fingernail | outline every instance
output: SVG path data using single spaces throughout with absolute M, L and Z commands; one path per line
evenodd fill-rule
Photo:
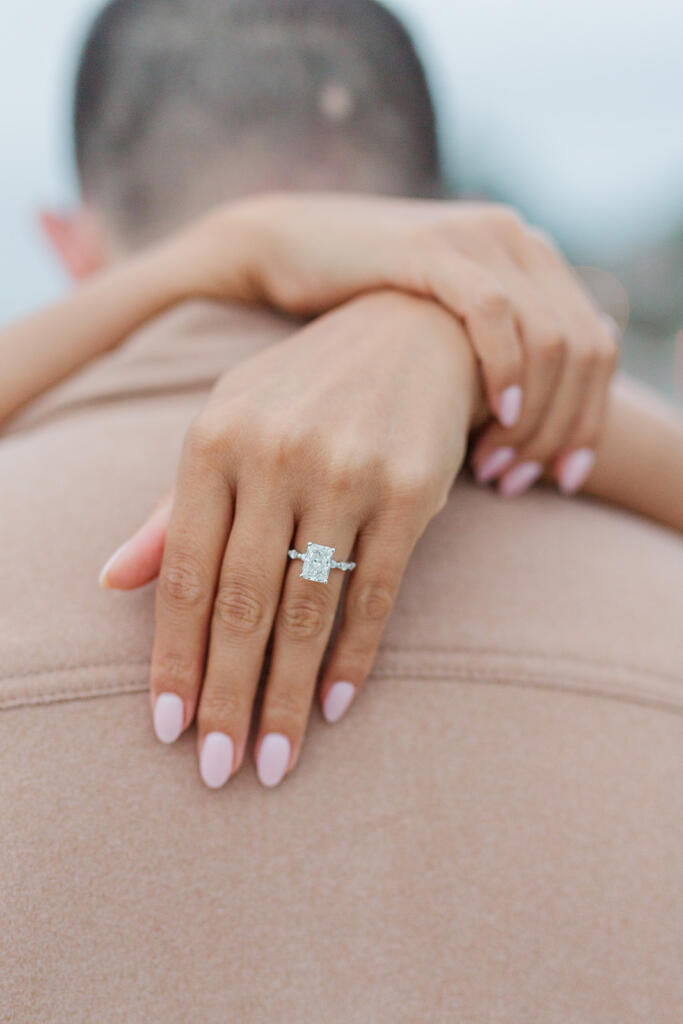
M 583 448 L 577 450 L 564 460 L 559 477 L 559 487 L 566 494 L 572 494 L 579 489 L 592 470 L 595 460 L 595 454 L 590 448 Z
M 172 743 L 178 738 L 182 731 L 184 713 L 182 700 L 178 695 L 170 693 L 161 693 L 157 699 L 154 708 L 154 729 L 158 739 L 162 742 L 168 744 Z
M 502 447 L 488 454 L 475 471 L 476 480 L 481 483 L 486 483 L 499 475 L 514 459 L 516 454 L 515 449 L 508 447 Z
M 100 586 L 106 588 L 108 585 L 107 577 L 110 570 L 127 547 L 129 542 L 126 541 L 113 553 L 105 564 L 100 573 L 98 580 Z
M 214 789 L 222 787 L 227 781 L 232 771 L 234 754 L 234 746 L 231 737 L 221 732 L 215 731 L 207 734 L 202 745 L 200 757 L 200 775 L 207 786 Z
M 271 733 L 266 736 L 261 744 L 257 764 L 257 771 L 259 779 L 264 786 L 271 787 L 275 786 L 281 782 L 286 772 L 290 757 L 291 746 L 289 740 L 285 735 L 277 733 Z
M 335 723 L 344 715 L 351 703 L 355 694 L 355 686 L 349 682 L 344 681 L 340 681 L 333 684 L 326 696 L 323 705 L 323 714 L 326 720 L 330 723 Z
M 516 385 L 506 388 L 502 393 L 499 401 L 498 416 L 501 424 L 506 427 L 511 427 L 515 425 L 520 417 L 522 406 L 522 390 L 520 386 Z
M 500 493 L 507 497 L 511 497 L 519 495 L 529 488 L 540 476 L 543 468 L 541 463 L 534 461 L 529 461 L 521 463 L 512 469 L 501 478 L 499 485 Z

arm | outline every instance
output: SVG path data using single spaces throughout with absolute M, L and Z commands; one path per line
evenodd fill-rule
M 514 426 L 516 442 L 524 442 L 524 456 L 551 467 L 561 483 L 566 471 L 560 456 L 594 446 L 616 353 L 615 341 L 560 254 L 508 208 L 486 204 L 389 199 L 371 196 L 283 194 L 249 198 L 222 206 L 154 248 L 104 272 L 54 306 L 0 332 L 0 423 L 32 398 L 96 356 L 112 348 L 144 322 L 186 298 L 198 297 L 269 304 L 288 313 L 316 315 L 369 291 L 388 287 L 435 300 L 461 323 L 478 361 L 488 407 L 506 430 Z M 480 440 L 479 457 L 494 443 L 490 426 Z
M 21 320 L 0 331 L 0 425 L 25 404 L 93 359 L 112 349 L 144 323 L 195 294 L 188 272 L 188 263 L 192 261 L 195 243 L 188 237 L 178 236 L 96 275 L 60 301 Z M 227 235 L 222 254 L 226 284 L 226 298 L 246 298 L 241 272 L 249 252 L 249 239 L 236 226 L 231 236 Z
M 585 492 L 599 499 L 624 508 L 683 532 L 683 420 L 672 407 L 646 388 L 625 377 L 619 377 L 612 383 L 606 417 L 597 453 L 596 464 L 584 487 Z

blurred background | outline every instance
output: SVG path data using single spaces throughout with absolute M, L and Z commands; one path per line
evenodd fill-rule
M 487 196 L 517 205 L 530 220 L 551 232 L 574 263 L 593 269 L 584 273 L 606 305 L 631 310 L 623 360 L 627 368 L 674 396 L 676 337 L 683 327 L 683 3 L 679 0 L 567 0 L 551 5 L 539 0 L 469 0 L 385 0 L 409 25 L 425 58 L 438 104 L 443 150 L 450 182 L 460 192 Z M 41 205 L 68 206 L 75 198 L 69 116 L 74 63 L 87 24 L 102 0 L 34 0 L 33 5 L 5 5 L 0 55 L 0 323 L 59 295 L 67 284 L 37 233 L 36 212 Z

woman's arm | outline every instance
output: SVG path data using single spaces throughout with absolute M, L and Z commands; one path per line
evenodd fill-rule
M 606 419 L 597 452 L 595 467 L 583 488 L 586 493 L 683 532 L 683 419 L 672 407 L 648 389 L 628 378 L 620 376 L 614 380 L 611 388 Z
M 493 205 L 393 199 L 363 196 L 283 194 L 250 198 L 218 208 L 158 246 L 104 272 L 56 305 L 0 332 L 0 423 L 31 399 L 88 361 L 113 347 L 145 321 L 186 298 L 199 297 L 270 304 L 286 312 L 313 314 L 324 312 L 360 294 L 388 287 L 435 300 L 458 319 L 477 358 L 489 408 L 505 428 L 516 427 L 515 439 L 523 439 L 525 456 L 550 467 L 561 484 L 566 464 L 557 457 L 594 446 L 616 355 L 615 340 L 558 252 L 509 209 Z M 490 429 L 479 439 L 485 450 Z
M 170 239 L 95 275 L 58 302 L 0 330 L 0 424 L 28 402 L 93 359 L 114 348 L 144 323 L 195 294 L 190 266 L 197 256 L 198 239 L 187 234 Z M 221 255 L 226 286 L 225 298 L 248 299 L 242 276 L 250 252 L 248 232 L 242 231 L 238 222 L 231 233 L 227 233 Z

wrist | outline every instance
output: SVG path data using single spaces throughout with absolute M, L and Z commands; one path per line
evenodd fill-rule
M 448 345 L 457 368 L 457 377 L 460 387 L 460 399 L 458 403 L 458 412 L 462 418 L 461 425 L 466 433 L 480 426 L 491 417 L 484 394 L 479 366 L 470 341 L 460 321 L 436 301 L 407 293 L 382 289 L 355 301 L 369 303 L 373 302 L 382 304 L 387 315 L 393 314 L 399 316 L 405 325 L 405 317 L 413 317 L 417 339 L 428 332 Z
M 173 270 L 182 299 L 203 298 L 220 301 L 259 302 L 263 298 L 259 285 L 259 268 L 263 262 L 262 223 L 255 199 L 224 204 L 213 209 L 198 220 L 168 240 L 163 258 Z

